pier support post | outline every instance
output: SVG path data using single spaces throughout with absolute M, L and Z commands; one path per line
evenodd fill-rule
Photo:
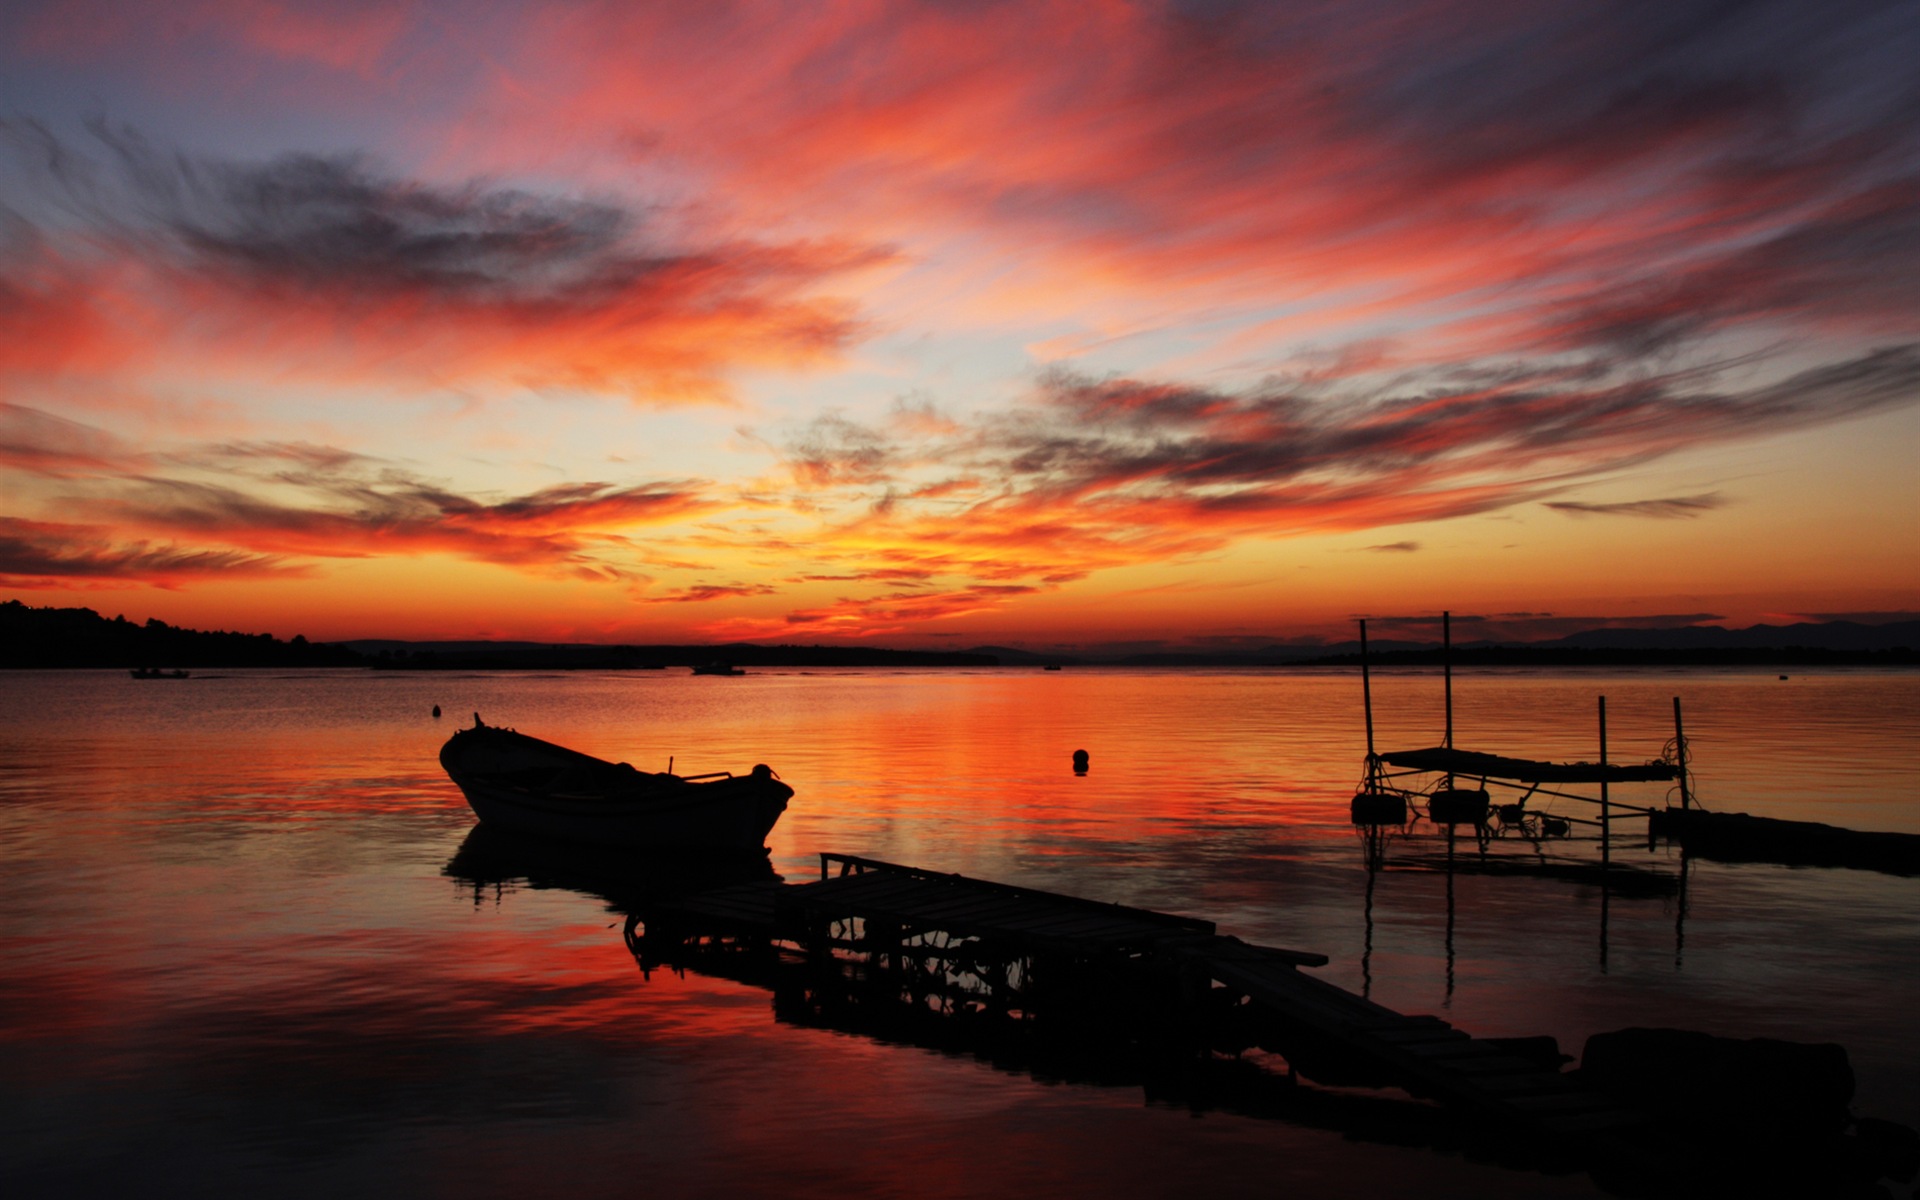
M 1690 784 L 1688 776 L 1688 766 L 1689 754 L 1683 726 L 1681 698 L 1676 695 L 1673 699 L 1675 757 L 1678 771 L 1681 807 L 1684 812 L 1690 808 Z
M 1363 686 L 1363 706 L 1367 747 L 1367 768 L 1368 782 L 1370 787 L 1378 770 L 1376 753 L 1370 683 L 1370 669 L 1368 648 L 1367 623 L 1365 619 L 1359 619 L 1359 632 L 1362 682 Z
M 1607 742 L 1606 699 L 1604 695 L 1598 698 L 1599 763 L 1602 769 L 1600 789 L 1602 854 L 1603 868 L 1610 865 L 1610 807 L 1609 784 L 1605 776 L 1605 769 L 1608 760 Z

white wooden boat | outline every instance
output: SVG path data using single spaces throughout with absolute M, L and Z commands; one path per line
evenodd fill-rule
M 793 793 L 764 763 L 742 776 L 723 771 L 695 776 L 640 772 L 627 763 L 613 763 L 511 730 L 484 724 L 475 713 L 475 726 L 457 731 L 440 750 L 440 762 L 482 823 L 510 832 L 583 843 L 644 849 L 680 849 L 722 851 L 759 850 Z

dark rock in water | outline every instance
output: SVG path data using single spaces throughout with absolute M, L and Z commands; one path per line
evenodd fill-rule
M 1820 1197 L 1824 1200 L 1882 1199 L 1908 1188 L 1920 1172 L 1920 1132 L 1892 1122 L 1851 1116 L 1855 1077 L 1843 1046 L 1765 1039 L 1742 1040 L 1677 1029 L 1631 1028 L 1590 1037 L 1576 1077 L 1649 1118 L 1632 1136 L 1633 1143 L 1661 1166 L 1652 1177 L 1629 1179 L 1628 1194 Z
M 1480 1040 L 1530 1064 L 1549 1071 L 1557 1072 L 1568 1062 L 1572 1061 L 1571 1056 L 1561 1052 L 1556 1038 L 1550 1035 L 1495 1038 L 1484 1038 Z
M 1798 1140 L 1839 1134 L 1848 1126 L 1855 1081 L 1845 1048 L 1834 1043 L 1800 1043 L 1769 1039 L 1731 1039 L 1695 1031 L 1661 1028 L 1630 1028 L 1589 1037 L 1582 1056 L 1580 1072 L 1586 1082 L 1655 1117 L 1693 1127 L 1738 1132 L 1747 1137 Z
M 1885 1177 L 1904 1183 L 1912 1182 L 1920 1172 L 1920 1131 L 1893 1122 L 1871 1118 L 1861 1118 L 1856 1121 L 1851 1142 L 1861 1160 L 1861 1174 L 1871 1177 Z

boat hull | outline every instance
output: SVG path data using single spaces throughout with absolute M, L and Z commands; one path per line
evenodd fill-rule
M 763 766 L 748 775 L 702 780 L 644 773 L 507 730 L 482 726 L 457 732 L 441 750 L 441 763 L 482 824 L 507 832 L 592 845 L 645 849 L 727 852 L 760 851 L 793 791 Z

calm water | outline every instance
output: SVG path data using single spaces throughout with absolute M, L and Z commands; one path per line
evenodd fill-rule
M 448 870 L 474 822 L 434 754 L 470 714 L 646 768 L 693 772 L 770 762 L 798 792 L 771 841 L 773 867 L 792 881 L 816 875 L 818 851 L 849 852 L 1206 917 L 1246 940 L 1328 953 L 1324 976 L 1405 1011 L 1434 1012 L 1479 1035 L 1555 1034 L 1574 1053 L 1592 1031 L 1655 1023 L 1846 1044 L 1860 1081 L 1855 1110 L 1920 1126 L 1920 880 L 1851 871 L 1692 863 L 1682 906 L 1669 853 L 1617 846 L 1616 861 L 1656 880 L 1631 895 L 1536 875 L 1423 870 L 1434 844 L 1396 843 L 1372 887 L 1344 813 L 1364 752 L 1357 679 L 1339 674 L 1074 671 L 762 673 L 727 680 L 668 673 L 551 676 L 245 672 L 139 684 L 113 672 L 0 673 L 0 1176 L 9 1195 L 262 1193 L 906 1196 L 1065 1195 L 1597 1195 L 1587 1179 L 1515 1172 L 1433 1148 L 1379 1144 L 1336 1120 L 1291 1119 L 1166 1101 L 1137 1087 L 1058 1083 L 958 1055 L 776 1021 L 766 991 L 694 973 L 639 972 L 606 901 L 582 892 Z M 1537 757 L 1594 758 L 1596 695 L 1607 694 L 1613 758 L 1652 758 L 1671 734 L 1671 696 L 1683 696 L 1705 805 L 1920 833 L 1920 674 L 1649 673 L 1473 673 L 1456 678 L 1458 745 Z M 1442 723 L 1438 677 L 1404 673 L 1376 683 L 1382 748 L 1434 744 Z M 1524 862 L 1526 846 L 1497 843 L 1496 859 Z M 1658 803 L 1665 793 L 1622 788 L 1616 798 Z M 1091 752 L 1090 775 L 1070 773 L 1075 748 Z

